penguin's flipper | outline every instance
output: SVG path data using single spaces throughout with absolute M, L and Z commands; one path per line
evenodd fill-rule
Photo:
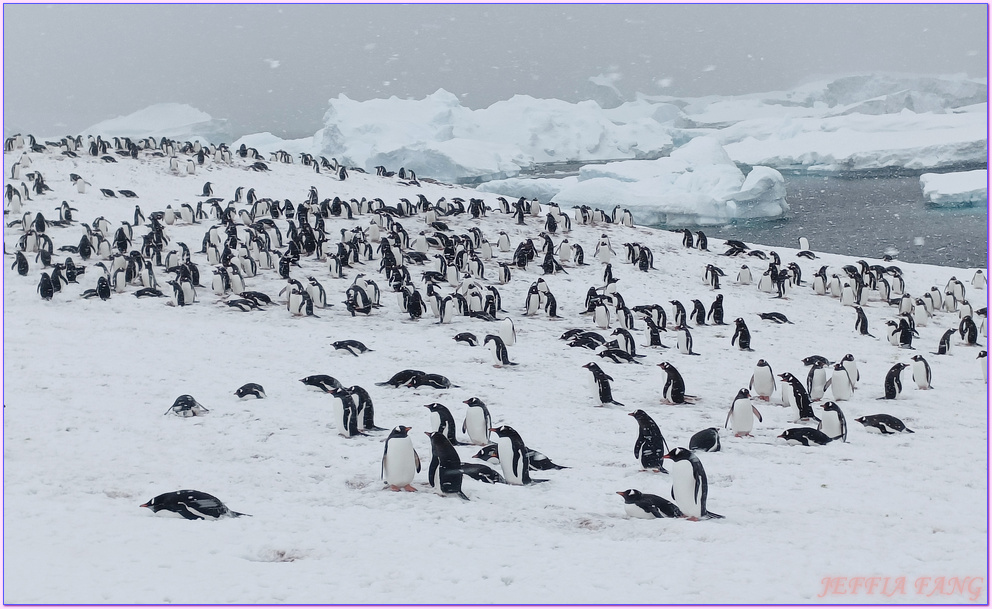
M 418 474 L 421 470 L 421 461 L 418 453 L 414 449 L 414 459 L 416 467 L 416 471 Z
M 759 422 L 763 422 L 762 417 L 760 413 L 757 409 L 757 408 L 752 405 L 752 410 L 756 417 L 758 418 Z
M 459 490 L 457 493 L 459 497 L 466 501 L 470 501 L 470 499 L 462 492 L 464 491 Z
M 732 404 L 729 410 L 725 423 L 725 429 L 729 427 L 729 421 L 733 412 L 733 406 Z
M 710 511 L 706 511 L 706 512 L 703 516 L 704 519 L 723 519 L 726 517 L 725 516 L 714 513 Z

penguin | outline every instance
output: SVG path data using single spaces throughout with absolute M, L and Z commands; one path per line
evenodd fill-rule
M 768 402 L 776 389 L 775 376 L 770 365 L 763 359 L 759 359 L 756 365 L 749 383 L 749 389 L 753 390 L 757 398 Z
M 725 325 L 724 320 L 723 294 L 718 294 L 711 306 L 706 320 L 711 320 L 714 325 Z
M 705 307 L 699 299 L 693 299 L 693 309 L 690 318 L 692 318 L 697 326 L 707 325 L 706 320 L 707 316 Z
M 833 366 L 833 372 L 830 381 L 830 386 L 834 400 L 839 401 L 850 400 L 853 395 L 854 389 L 854 383 L 850 376 L 848 369 L 842 363 L 838 363 Z
M 394 387 L 405 385 L 413 379 L 420 377 L 426 374 L 425 372 L 419 370 L 407 369 L 394 374 L 388 381 L 374 383 L 378 386 L 383 386 L 390 385 Z
M 687 326 L 677 326 L 673 329 L 678 331 L 677 344 L 679 352 L 683 354 L 699 356 L 700 354 L 692 351 L 693 340 L 691 334 Z
M 719 429 L 715 427 L 711 427 L 700 431 L 696 433 L 690 438 L 689 445 L 689 449 L 694 451 L 711 452 L 717 452 L 721 449 Z
M 801 382 L 790 373 L 785 373 L 777 375 L 790 386 L 783 385 L 783 397 L 786 398 L 793 410 L 793 422 L 806 421 L 813 419 L 819 421 L 819 419 L 812 410 L 810 396 Z
M 750 392 L 745 388 L 740 389 L 729 410 L 725 423 L 725 428 L 730 426 L 731 417 L 733 420 L 733 430 L 736 437 L 750 436 L 753 428 L 753 420 L 756 415 L 759 422 L 763 422 L 760 412 L 755 408 L 750 400 Z
M 600 302 L 594 309 L 594 322 L 598 328 L 608 329 L 610 326 L 610 315 L 609 308 L 604 303 Z
M 373 351 L 359 341 L 355 340 L 343 340 L 331 343 L 335 350 L 343 350 L 348 352 L 357 357 L 360 354 Z
M 928 363 L 922 355 L 916 355 L 911 358 L 913 362 L 912 367 L 913 380 L 917 383 L 919 389 L 924 390 L 932 389 L 931 380 L 931 369 Z
M 439 403 L 432 403 L 424 406 L 430 411 L 431 429 L 441 433 L 447 438 L 452 445 L 463 445 L 456 438 L 456 430 L 454 420 L 449 410 L 443 405 Z
M 741 269 L 738 274 L 736 281 L 737 284 L 742 285 L 750 285 L 753 281 L 751 271 L 747 265 L 742 265 Z
M 514 324 L 511 318 L 507 317 L 499 321 L 499 329 L 498 333 L 503 342 L 506 347 L 513 346 L 516 341 L 516 336 Z
M 625 503 L 624 507 L 627 515 L 634 518 L 652 519 L 657 518 L 680 518 L 685 516 L 676 505 L 665 499 L 656 495 L 643 493 L 635 489 L 616 492 L 623 498 Z
M 601 406 L 608 404 L 612 404 L 620 406 L 625 405 L 614 400 L 612 394 L 610 382 L 614 379 L 604 372 L 597 364 L 591 362 L 581 367 L 588 369 L 593 374 L 594 382 L 597 388 L 597 395 Z
M 334 389 L 341 389 L 343 386 L 338 380 L 331 376 L 327 375 L 311 375 L 299 380 L 306 385 L 318 388 L 327 393 L 331 393 Z
M 876 429 L 884 435 L 892 434 L 901 432 L 908 433 L 916 433 L 910 429 L 899 419 L 890 415 L 885 414 L 866 415 L 855 419 L 855 421 L 861 423 L 865 428 L 872 429 Z
M 962 340 L 969 346 L 973 346 L 977 344 L 978 333 L 978 329 L 971 316 L 965 316 L 960 319 L 958 331 Z
M 987 279 L 982 270 L 978 269 L 975 273 L 971 282 L 973 287 L 978 290 L 985 290 L 987 287 Z
M 499 438 L 497 442 L 497 453 L 503 472 L 503 476 L 509 485 L 526 485 L 545 480 L 533 480 L 530 476 L 530 462 L 525 445 L 520 436 L 512 427 L 504 425 L 497 428 L 490 428 L 490 432 L 496 433 Z
M 866 335 L 872 338 L 876 338 L 868 332 L 868 320 L 862 307 L 856 305 L 855 308 L 857 315 L 855 326 L 855 329 L 862 335 Z
M 677 447 L 664 457 L 674 462 L 671 468 L 673 483 L 671 494 L 674 501 L 679 508 L 690 520 L 697 521 L 703 518 L 723 518 L 723 516 L 709 511 L 706 506 L 708 491 L 707 478 L 702 464 L 692 451 L 681 447 Z
M 979 353 L 976 359 L 980 360 L 980 365 L 982 366 L 983 378 L 984 383 L 988 385 L 987 374 L 988 376 L 987 353 L 986 349 L 979 352 Z
M 403 425 L 394 428 L 386 439 L 383 454 L 381 472 L 381 478 L 391 491 L 416 491 L 417 489 L 411 485 L 415 475 L 421 471 L 421 464 L 420 459 L 408 435 L 411 428 Z
M 250 396 L 260 399 L 267 397 L 262 386 L 256 383 L 247 383 L 235 391 L 235 395 L 240 398 L 244 398 Z
M 692 396 L 686 396 L 684 381 L 678 370 L 672 365 L 666 362 L 657 364 L 667 373 L 667 379 L 663 389 L 663 397 L 668 403 L 675 404 L 681 404 L 686 402 L 686 398 Z
M 471 346 L 477 346 L 478 342 L 478 338 L 474 334 L 465 332 L 454 335 L 454 340 L 458 342 L 463 342 Z
M 900 379 L 901 372 L 904 368 L 909 367 L 909 364 L 901 363 L 897 363 L 891 367 L 886 376 L 884 382 L 884 395 L 881 399 L 896 399 L 902 390 L 901 377 Z
M 329 392 L 332 396 L 338 399 L 333 408 L 334 418 L 339 434 L 347 438 L 367 435 L 359 429 L 358 425 L 359 415 L 358 408 L 353 399 L 351 392 L 341 386 Z
M 826 365 L 821 362 L 814 362 L 808 374 L 807 378 L 806 387 L 812 401 L 819 401 L 823 396 L 830 383 L 826 376 Z
M 48 273 L 42 273 L 39 284 L 37 289 L 40 294 L 42 299 L 48 301 L 52 300 L 55 291 L 52 280 Z
M 176 399 L 171 407 L 164 414 L 172 413 L 185 418 L 197 416 L 201 416 L 210 410 L 199 403 L 190 394 L 183 394 Z
M 247 514 L 233 511 L 217 498 L 205 492 L 187 489 L 161 494 L 138 507 L 150 508 L 154 514 L 164 510 L 176 514 L 188 520 L 215 520 L 225 517 L 251 516 Z
M 845 416 L 837 404 L 831 401 L 827 401 L 820 406 L 825 411 L 817 428 L 817 429 L 822 432 L 833 440 L 840 440 L 847 443 L 847 425 Z
M 833 440 L 821 431 L 812 428 L 805 427 L 801 428 L 796 428 L 788 429 L 777 437 L 785 439 L 790 444 L 796 445 L 801 444 L 805 446 L 822 445 L 827 444 Z
M 460 459 L 456 450 L 443 433 L 436 432 L 424 432 L 430 439 L 432 450 L 432 457 L 428 471 L 428 481 L 430 485 L 439 495 L 456 494 L 466 501 L 470 499 L 461 490 L 463 476 Z
M 488 445 L 490 441 L 491 416 L 485 403 L 475 396 L 463 402 L 468 406 L 462 428 L 462 433 L 467 433 L 472 444 L 481 445 Z
M 673 305 L 673 320 L 675 326 L 686 326 L 687 317 L 685 309 L 681 302 L 677 300 L 673 300 L 669 302 Z
M 664 457 L 669 451 L 668 445 L 657 424 L 647 413 L 639 409 L 628 414 L 636 419 L 638 426 L 638 436 L 634 445 L 634 457 L 639 460 L 644 471 L 650 469 L 662 473 L 668 473 L 663 464 Z
M 486 465 L 480 464 L 462 462 L 460 467 L 463 474 L 482 482 L 492 484 L 505 484 L 506 482 L 502 475 Z
M 500 337 L 489 333 L 484 340 L 484 345 L 489 345 L 495 362 L 495 367 L 506 366 L 515 366 L 519 364 L 509 361 L 507 348 Z
M 731 341 L 731 345 L 736 345 L 740 350 L 749 351 L 754 351 L 750 347 L 750 333 L 743 318 L 737 318 L 735 321 L 736 329 Z
M 857 384 L 860 380 L 860 376 L 854 356 L 849 353 L 842 358 L 840 362 L 845 368 L 848 371 L 852 387 L 856 388 Z
M 950 353 L 951 349 L 951 340 L 956 330 L 952 328 L 945 331 L 940 340 L 938 346 L 938 351 L 933 354 L 938 355 L 945 355 Z

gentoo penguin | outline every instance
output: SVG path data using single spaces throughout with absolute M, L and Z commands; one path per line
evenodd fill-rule
M 598 328 L 607 329 L 610 327 L 610 314 L 609 309 L 604 303 L 600 302 L 594 309 L 594 322 Z
M 749 384 L 749 389 L 753 390 L 757 398 L 768 402 L 776 389 L 775 376 L 770 365 L 763 359 L 759 359 L 756 365 Z
M 884 383 L 884 395 L 881 399 L 896 399 L 902 390 L 901 378 L 900 377 L 901 372 L 904 368 L 909 367 L 909 364 L 901 363 L 897 363 L 891 367 L 886 375 Z
M 962 340 L 969 346 L 973 346 L 977 344 L 978 333 L 978 329 L 971 316 L 965 316 L 960 319 L 958 331 Z
M 850 400 L 853 395 L 854 389 L 854 383 L 847 368 L 842 363 L 838 363 L 833 366 L 832 376 L 830 382 L 830 386 L 834 400 L 839 401 L 846 400 Z
M 661 518 L 679 518 L 684 516 L 678 506 L 657 495 L 642 493 L 634 488 L 617 492 L 624 500 L 626 514 L 631 517 L 648 519 Z
M 819 401 L 824 395 L 826 389 L 829 385 L 825 370 L 826 366 L 824 363 L 817 361 L 811 367 L 807 377 L 806 387 L 812 401 Z
M 530 448 L 526 448 L 527 454 L 532 468 L 538 470 L 556 470 L 567 469 L 567 467 L 558 465 L 554 463 L 544 454 Z M 485 446 L 476 453 L 473 458 L 484 460 L 494 465 L 499 464 L 498 451 L 498 445 L 494 443 Z
M 753 351 L 750 347 L 750 343 L 751 335 L 743 318 L 737 318 L 735 321 L 736 329 L 731 342 L 732 345 L 736 345 L 740 350 Z
M 447 407 L 439 403 L 432 403 L 424 406 L 430 411 L 430 425 L 431 429 L 444 435 L 452 445 L 460 445 L 463 444 L 456 439 L 456 430 L 453 417 Z
M 490 349 L 492 353 L 496 367 L 505 366 L 514 366 L 518 364 L 510 361 L 509 361 L 507 348 L 500 337 L 489 333 L 484 340 L 484 345 L 490 345 Z
M 249 514 L 241 513 L 231 510 L 217 498 L 207 493 L 194 490 L 180 490 L 162 494 L 139 506 L 149 508 L 155 513 L 164 510 L 178 515 L 189 520 L 216 520 L 223 517 L 231 517 L 250 516 Z
M 459 333 L 454 336 L 454 340 L 458 342 L 463 342 L 469 345 L 475 347 L 478 343 L 478 338 L 474 334 L 467 332 L 462 332 L 464 333 Z
M 428 481 L 430 485 L 439 495 L 456 494 L 464 500 L 470 500 L 461 489 L 463 476 L 460 459 L 456 450 L 444 435 L 438 432 L 424 432 L 429 436 L 432 449 L 432 457 L 428 472 Z
M 419 370 L 407 369 L 394 374 L 388 381 L 374 383 L 378 386 L 384 386 L 389 385 L 396 387 L 409 383 L 413 379 L 424 376 L 426 373 Z
M 845 368 L 849 374 L 851 385 L 856 388 L 857 384 L 860 380 L 860 376 L 854 356 L 849 353 L 842 358 L 840 362 Z
M 520 436 L 512 427 L 504 425 L 497 428 L 492 428 L 488 431 L 496 433 L 499 437 L 497 444 L 497 453 L 503 472 L 503 476 L 509 485 L 527 485 L 538 481 L 530 479 L 530 463 L 525 445 Z
M 655 421 L 643 410 L 638 409 L 628 415 L 635 418 L 639 426 L 638 435 L 634 445 L 634 456 L 638 459 L 645 470 L 651 469 L 663 473 L 668 473 L 663 466 L 663 459 L 669 451 L 666 441 Z
M 713 325 L 725 325 L 724 320 L 723 294 L 718 294 L 711 306 L 708 314 L 707 319 L 712 321 Z
M 462 428 L 462 433 L 467 433 L 472 444 L 482 445 L 486 445 L 490 443 L 490 435 L 491 417 L 486 404 L 476 397 L 473 397 L 463 402 L 468 406 Z
M 713 452 L 718 452 L 721 447 L 719 433 L 719 429 L 715 427 L 711 427 L 700 431 L 696 433 L 690 438 L 689 445 L 689 449 L 694 451 Z
M 763 422 L 760 412 L 755 408 L 750 400 L 750 396 L 749 391 L 745 388 L 740 389 L 729 410 L 725 424 L 725 428 L 729 427 L 731 419 L 733 420 L 733 430 L 736 437 L 750 436 L 753 428 L 753 420 L 755 416 L 758 418 L 759 422 Z
M 672 329 L 678 333 L 677 340 L 677 345 L 679 352 L 683 354 L 699 356 L 700 354 L 693 351 L 692 349 L 693 341 L 692 336 L 687 326 L 674 326 Z
M 824 445 L 832 441 L 832 439 L 824 433 L 816 429 L 805 427 L 788 429 L 777 437 L 785 439 L 790 444 L 796 445 L 801 444 L 805 446 Z
M 686 403 L 685 387 L 683 378 L 677 369 L 672 364 L 665 362 L 657 364 L 667 373 L 667 379 L 663 389 L 663 399 L 669 403 L 674 404 Z
M 421 471 L 421 465 L 419 456 L 413 446 L 408 434 L 411 428 L 406 426 L 396 426 L 386 439 L 382 461 L 381 478 L 392 491 L 416 491 L 417 489 L 411 485 L 415 475 Z
M 210 411 L 188 394 L 183 394 L 176 399 L 171 407 L 167 410 L 165 414 L 172 413 L 185 418 L 186 417 L 200 416 Z
M 516 340 L 516 336 L 514 324 L 511 318 L 507 317 L 499 321 L 499 335 L 506 347 L 513 346 Z
M 973 288 L 980 290 L 985 290 L 987 287 L 987 279 L 982 270 L 978 269 L 975 273 L 972 280 L 972 284 Z
M 315 387 L 327 393 L 329 393 L 335 389 L 342 388 L 342 384 L 338 380 L 331 376 L 327 375 L 311 375 L 299 380 L 306 385 Z
M 792 408 L 793 422 L 808 421 L 811 419 L 819 421 L 819 419 L 812 410 L 811 401 L 809 394 L 801 382 L 789 372 L 777 375 L 788 385 L 783 385 L 783 397 L 787 399 Z
M 933 354 L 944 355 L 950 353 L 951 349 L 951 340 L 954 334 L 957 330 L 953 328 L 945 331 L 940 340 L 938 346 L 938 351 Z
M 855 327 L 861 335 L 866 335 L 873 338 L 876 338 L 868 332 L 868 320 L 862 307 L 856 305 L 855 308 L 857 315 Z
M 486 465 L 473 463 L 461 462 L 461 470 L 463 474 L 482 482 L 492 484 L 505 484 L 506 482 L 502 475 Z
M 916 355 L 911 358 L 913 362 L 912 367 L 913 378 L 919 388 L 923 390 L 932 389 L 931 380 L 931 369 L 928 363 L 922 355 Z
M 349 438 L 356 436 L 362 436 L 367 435 L 359 429 L 358 421 L 359 417 L 358 408 L 353 399 L 351 392 L 341 386 L 329 392 L 332 396 L 338 399 L 333 408 L 333 417 L 337 427 L 339 435 Z
M 623 404 L 614 400 L 612 394 L 610 382 L 614 379 L 603 371 L 596 363 L 591 362 L 581 366 L 591 371 L 597 391 L 597 397 L 601 406 L 608 404 L 623 406 Z
M 359 341 L 355 340 L 334 341 L 332 344 L 335 350 L 344 350 L 357 357 L 360 354 L 373 351 Z
M 750 268 L 746 265 L 742 265 L 741 269 L 737 277 L 736 282 L 741 285 L 749 285 L 753 282 Z
M 902 432 L 909 433 L 916 433 L 910 429 L 899 419 L 890 415 L 884 414 L 878 414 L 864 416 L 854 419 L 868 429 L 876 429 L 884 435 Z
M 266 398 L 266 395 L 262 386 L 256 383 L 247 383 L 236 390 L 235 395 L 240 398 L 244 398 L 248 396 L 252 396 L 258 399 Z
M 708 511 L 706 505 L 708 490 L 707 478 L 702 464 L 692 451 L 678 446 L 665 456 L 674 462 L 671 468 L 673 483 L 671 494 L 673 499 L 683 514 L 691 520 L 697 521 L 703 518 L 724 518 L 721 515 Z
M 982 349 L 979 353 L 976 359 L 980 360 L 980 364 L 982 367 L 983 377 L 983 381 L 988 384 L 987 376 L 988 372 L 987 355 L 987 351 Z
M 825 411 L 817 428 L 833 440 L 839 439 L 843 442 L 847 442 L 847 425 L 845 416 L 837 404 L 831 401 L 827 401 L 820 406 Z

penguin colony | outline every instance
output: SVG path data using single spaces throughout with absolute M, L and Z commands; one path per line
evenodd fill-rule
M 875 411 L 874 399 L 899 401 L 911 389 L 940 391 L 940 364 L 945 356 L 973 350 L 984 371 L 987 305 L 984 271 L 976 271 L 968 286 L 952 276 L 944 287 L 906 285 L 900 267 L 858 260 L 838 268 L 807 268 L 817 257 L 806 242 L 792 261 L 732 239 L 715 248 L 700 231 L 679 230 L 681 247 L 694 250 L 702 280 L 695 294 L 669 294 L 664 278 L 682 270 L 666 267 L 664 253 L 637 242 L 642 233 L 628 210 L 572 209 L 490 195 L 472 198 L 425 196 L 421 185 L 444 186 L 402 168 L 396 175 L 379 166 L 374 176 L 323 157 L 299 156 L 314 171 L 310 181 L 292 192 L 264 192 L 251 177 L 297 162 L 293 155 L 158 139 L 70 137 L 51 143 L 17 136 L 8 139 L 4 157 L 17 159 L 5 177 L 5 249 L 15 281 L 35 281 L 42 301 L 154 299 L 181 312 L 216 305 L 235 315 L 292 317 L 329 336 L 327 351 L 345 357 L 376 358 L 390 341 L 351 321 L 357 317 L 389 316 L 452 339 L 449 355 L 492 367 L 495 386 L 512 386 L 515 367 L 548 366 L 548 374 L 567 375 L 591 385 L 586 406 L 604 408 L 600 424 L 629 430 L 632 463 L 653 475 L 637 479 L 652 493 L 633 488 L 618 492 L 630 517 L 723 518 L 707 507 L 722 491 L 708 486 L 703 453 L 721 450 L 720 431 L 734 434 L 734 450 L 745 450 L 766 422 L 754 401 L 781 408 L 792 426 L 771 439 L 811 447 L 849 440 L 849 419 L 882 434 L 913 433 L 900 418 Z M 531 476 L 534 471 L 565 469 L 524 443 L 546 441 L 552 431 L 530 429 L 524 416 L 508 421 L 498 388 L 484 401 L 441 370 L 383 370 L 377 362 L 349 387 L 319 371 L 298 380 L 330 401 L 327 420 L 341 435 L 382 451 L 379 479 L 391 491 L 427 489 L 471 502 L 471 483 L 526 485 L 555 480 Z M 788 310 L 790 299 L 823 298 L 821 307 L 851 307 L 851 333 L 839 335 L 830 358 L 817 355 L 775 362 L 761 358 L 762 338 L 788 325 L 817 324 Z M 91 159 L 137 164 L 185 179 L 187 200 L 173 204 L 120 184 L 95 185 L 73 172 L 62 176 L 32 168 L 33 162 L 46 157 L 82 173 Z M 561 353 L 588 351 L 599 359 L 569 368 L 528 358 L 526 333 L 518 338 L 517 325 L 563 324 Z M 241 515 L 206 493 L 185 489 L 161 495 L 141 506 L 194 519 Z M 715 372 L 691 356 L 737 352 L 756 361 L 751 379 L 741 378 L 736 396 L 711 393 L 706 378 Z M 889 340 L 898 359 L 882 379 L 859 378 L 858 340 Z M 414 390 L 430 413 L 415 421 L 397 420 L 384 391 L 376 390 L 377 413 L 368 390 L 375 386 Z M 131 215 L 84 221 L 75 205 L 119 196 L 136 204 Z M 690 434 L 666 436 L 666 409 L 691 406 L 711 413 Z M 733 294 L 758 289 L 781 313 L 744 312 L 735 307 Z M 208 417 L 225 405 L 204 406 L 185 393 L 166 411 L 182 417 Z M 191 185 L 221 168 L 239 169 L 243 185 L 223 193 L 213 181 Z M 655 384 L 658 402 L 637 404 L 624 397 L 625 386 Z M 278 401 L 254 381 L 226 391 L 240 399 Z M 375 194 L 376 180 L 406 187 L 411 194 L 388 202 Z M 560 300 L 554 293 L 565 281 L 587 285 L 585 300 Z M 334 196 L 342 182 L 358 180 L 370 190 L 366 197 Z M 648 285 L 636 301 L 622 292 L 635 281 Z M 726 331 L 725 312 L 735 321 L 732 335 Z M 321 368 L 335 371 L 330 354 Z

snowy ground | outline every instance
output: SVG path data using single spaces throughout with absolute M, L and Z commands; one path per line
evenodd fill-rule
M 134 298 L 135 286 L 105 301 L 79 297 L 100 275 L 91 258 L 81 279 L 45 303 L 35 290 L 42 270 L 31 253 L 26 277 L 4 269 L 4 602 L 26 603 L 988 603 L 987 394 L 976 346 L 965 346 L 956 333 L 950 355 L 932 355 L 944 330 L 958 327 L 958 314 L 938 311 L 909 351 L 888 344 L 884 329 L 897 310 L 873 298 L 864 308 L 876 340 L 856 333 L 854 309 L 810 290 L 811 275 L 823 264 L 834 274 L 859 257 L 824 254 L 812 261 L 779 247 L 783 263 L 798 262 L 806 283 L 781 300 L 733 280 L 744 263 L 759 277 L 768 263 L 752 257 L 726 258 L 722 242 L 710 242 L 710 251 L 684 249 L 681 234 L 617 225 L 573 226 L 568 241 L 583 245 L 589 265 L 546 277 L 564 319 L 522 315 L 526 291 L 543 273 L 534 262 L 498 288 L 519 337 L 508 353 L 519 366 L 495 368 L 488 349 L 453 342 L 456 332 L 490 333 L 494 325 L 463 317 L 439 326 L 428 315 L 416 323 L 401 311 L 373 259 L 363 270 L 383 288 L 383 309 L 351 318 L 340 301 L 357 272 L 332 280 L 327 263 L 306 257 L 292 277 L 316 276 L 328 290 L 333 307 L 312 318 L 292 317 L 282 305 L 246 314 L 227 307 L 210 289 L 211 270 L 203 254 L 193 253 L 204 285 L 192 307 L 170 307 L 164 299 Z M 790 446 L 776 436 L 794 425 L 777 392 L 770 403 L 754 400 L 764 419 L 747 439 L 722 431 L 723 452 L 699 454 L 709 479 L 709 507 L 725 520 L 630 520 L 616 491 L 632 488 L 668 497 L 672 482 L 668 474 L 642 471 L 632 452 L 638 426 L 627 413 L 644 408 L 674 448 L 705 427 L 722 426 L 732 399 L 748 382 L 757 359 L 806 379 L 801 359 L 815 353 L 836 360 L 854 353 L 862 379 L 852 400 L 839 402 L 850 424 L 849 441 L 820 447 Z M 429 199 L 480 196 L 495 207 L 497 196 L 425 183 L 419 188 L 356 172 L 344 183 L 299 165 L 271 164 L 271 173 L 249 172 L 244 161 L 200 168 L 195 176 L 173 176 L 165 159 L 142 156 L 112 164 L 51 154 L 29 154 L 53 191 L 24 204 L 52 220 L 63 199 L 77 209 L 72 227 L 47 229 L 56 247 L 78 244 L 85 223 L 104 215 L 115 229 L 139 204 L 145 213 L 195 202 L 207 179 L 226 203 L 242 185 L 262 196 L 302 203 L 312 185 L 323 198 Z M 608 234 L 619 255 L 612 266 L 627 305 L 661 303 L 672 320 L 671 300 L 712 302 L 717 292 L 700 279 L 707 263 L 722 267 L 727 322 L 742 316 L 751 330 L 753 353 L 730 346 L 734 326 L 691 326 L 698 357 L 677 353 L 674 331 L 661 334 L 669 350 L 639 346 L 644 365 L 616 365 L 558 339 L 569 328 L 597 329 L 581 304 L 589 286 L 603 286 L 603 266 L 591 256 L 600 234 Z M 495 425 L 512 425 L 528 444 L 570 469 L 535 473 L 550 482 L 526 487 L 463 482 L 470 501 L 435 495 L 426 484 L 428 403 L 443 402 L 460 423 L 472 395 L 487 403 Z M 383 491 L 379 476 L 385 431 L 346 440 L 330 420 L 334 398 L 302 385 L 298 378 L 323 373 L 369 389 L 380 427 L 407 425 L 426 468 L 414 481 L 421 493 Z M 210 492 L 249 517 L 208 522 L 162 517 L 138 506 L 159 493 L 187 488 Z M 974 270 L 902 264 L 907 291 L 915 297 L 957 276 L 975 310 L 987 305 L 987 292 L 971 287 Z M 459 235 L 476 225 L 493 244 L 502 228 L 516 245 L 528 237 L 540 248 L 543 218 L 528 218 L 525 227 L 493 211 L 479 221 L 463 216 L 443 219 Z M 933 390 L 919 390 L 906 369 L 899 399 L 880 400 L 885 372 L 919 352 L 933 367 Z M 458 386 L 445 390 L 375 386 L 406 367 L 445 374 Z M 670 362 L 680 370 L 695 404 L 671 405 L 660 402 L 665 376 L 659 362 Z M 614 397 L 626 406 L 599 407 L 583 365 L 592 360 L 613 377 Z M 887 436 L 870 433 L 853 419 L 876 412 L 897 416 L 917 433 Z M 639 242 L 653 250 L 656 269 L 643 274 L 622 260 L 624 242 Z M 211 411 L 188 420 L 164 414 L 178 395 L 189 393 Z M 167 235 L 196 251 L 210 222 L 168 226 Z M 248 287 L 275 297 L 286 284 L 273 269 L 247 280 Z M 341 230 L 368 226 L 373 216 L 326 220 L 331 245 Z M 375 351 L 358 357 L 331 348 L 332 340 L 359 339 Z M 239 401 L 232 392 L 247 381 L 264 385 L 268 399 Z M 132 189 L 138 200 L 105 198 L 98 188 Z M 5 250 L 13 253 L 22 232 L 16 225 L 4 231 Z M 756 314 L 783 312 L 795 325 L 774 325 Z M 68 174 L 82 175 L 94 188 L 78 195 Z M 412 237 L 426 228 L 421 217 L 401 221 Z M 890 578 L 870 591 L 850 578 Z M 7 177 L 20 152 L 3 155 Z M 469 462 L 477 447 L 458 447 L 462 459 Z M 496 276 L 496 261 L 488 262 L 486 284 Z M 422 295 L 421 268 L 410 267 Z

